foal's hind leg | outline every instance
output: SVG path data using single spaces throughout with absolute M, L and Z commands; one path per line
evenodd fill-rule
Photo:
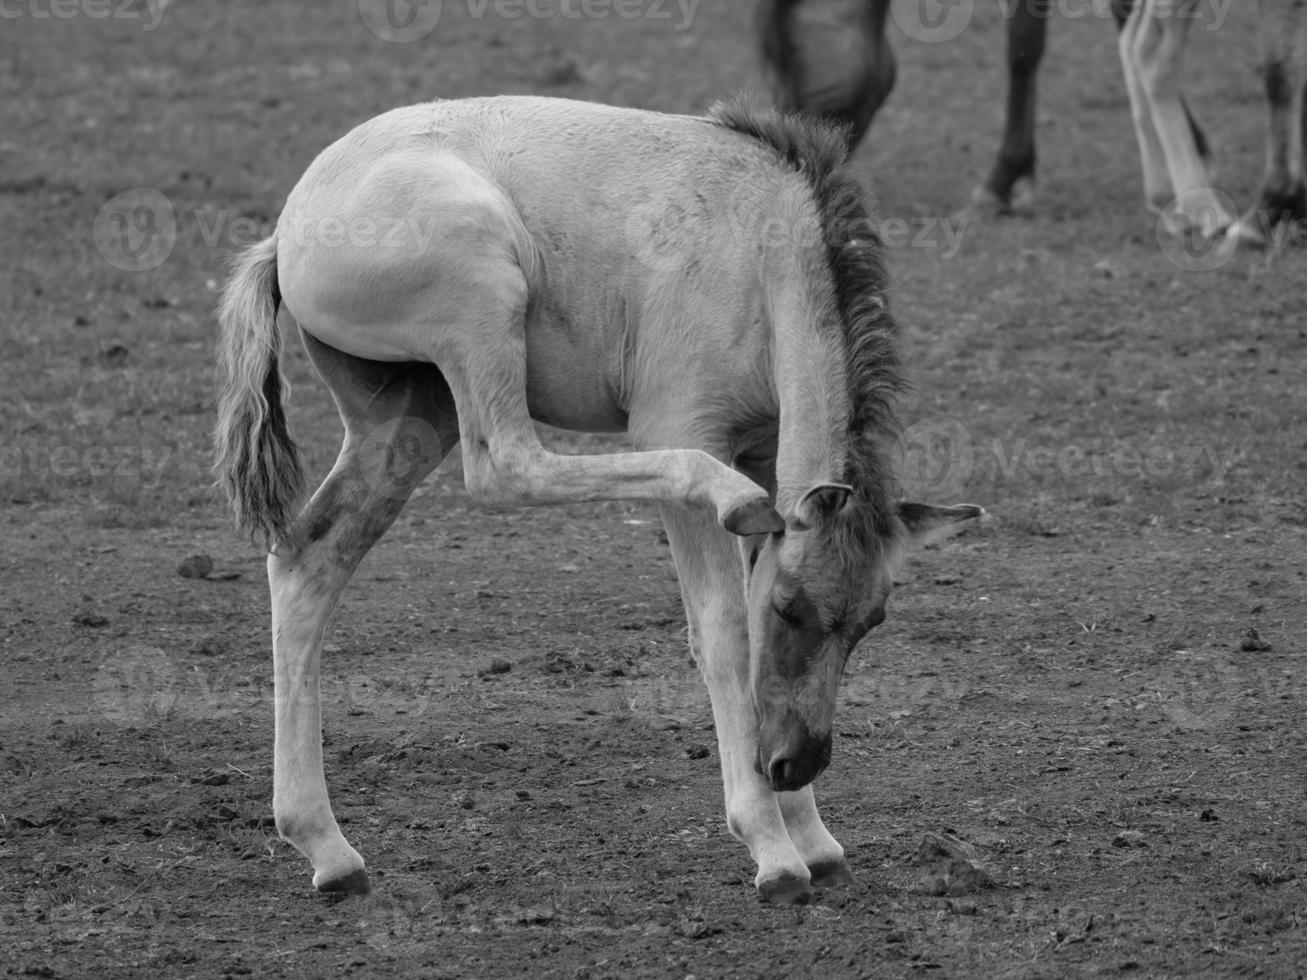
M 1304 179 L 1304 86 L 1307 82 L 1307 6 L 1297 0 L 1261 0 L 1259 6 L 1263 80 L 1270 112 L 1265 175 L 1258 202 L 1228 230 L 1228 235 L 1249 244 L 1265 245 L 1272 229 L 1287 227 L 1293 232 L 1307 215 L 1307 186 Z
M 395 518 L 413 490 L 458 440 L 455 411 L 446 385 L 434 367 L 415 364 L 385 364 L 360 360 L 321 344 L 306 334 L 305 340 L 313 360 L 334 394 L 346 429 L 344 444 L 333 470 L 294 523 L 289 536 L 267 560 L 272 602 L 275 695 L 274 814 L 280 835 L 308 857 L 314 869 L 314 885 L 321 891 L 367 892 L 368 880 L 362 858 L 345 840 L 331 810 L 322 765 L 319 666 L 325 623 L 354 569 Z
M 477 299 L 461 311 L 464 326 L 456 333 L 437 340 L 432 356 L 448 380 L 457 405 L 466 485 L 475 502 L 494 508 L 528 504 L 558 504 L 604 500 L 641 500 L 682 503 L 709 509 L 726 529 L 737 534 L 773 532 L 785 527 L 763 488 L 704 451 L 685 449 L 565 456 L 546 451 L 539 441 L 527 407 L 525 321 L 528 287 L 518 266 L 486 259 L 464 293 Z

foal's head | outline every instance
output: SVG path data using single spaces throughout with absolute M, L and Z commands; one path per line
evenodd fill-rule
M 750 550 L 748 589 L 751 691 L 759 721 L 757 766 L 775 791 L 797 790 L 810 782 L 829 764 L 838 685 L 851 650 L 871 629 L 883 622 L 896 559 L 906 548 L 948 533 L 961 522 L 980 516 L 984 511 L 972 505 L 944 507 L 902 502 L 877 508 L 853 495 L 846 485 L 820 485 L 810 489 L 787 519 L 785 531 L 755 540 Z
M 844 132 L 802 116 L 779 113 L 737 102 L 713 108 L 715 122 L 772 147 L 780 163 L 804 176 L 821 234 L 815 259 L 794 263 L 806 280 L 794 293 L 813 297 L 807 316 L 773 324 L 774 331 L 791 331 L 789 349 L 841 351 L 831 367 L 830 400 L 842 391 L 847 418 L 842 445 L 831 453 L 829 473 L 840 473 L 848 484 L 822 483 L 810 487 L 780 518 L 785 530 L 751 539 L 747 549 L 751 693 L 758 718 L 758 767 L 776 791 L 797 790 L 811 781 L 829 762 L 838 684 L 852 647 L 884 618 L 894 562 L 905 549 L 983 512 L 970 504 L 947 508 L 893 501 L 896 486 L 885 451 L 897 428 L 893 404 L 902 389 L 894 323 L 889 311 L 884 248 L 861 186 L 844 168 L 848 150 Z M 803 441 L 801 423 L 780 440 Z M 786 478 L 791 488 L 796 478 L 792 470 Z M 787 448 L 779 444 L 777 465 Z

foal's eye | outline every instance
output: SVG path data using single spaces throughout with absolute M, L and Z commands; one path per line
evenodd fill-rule
M 787 607 L 783 607 L 777 604 L 773 604 L 772 609 L 780 619 L 788 625 L 798 628 L 802 625 L 801 621 L 797 615 L 790 611 Z

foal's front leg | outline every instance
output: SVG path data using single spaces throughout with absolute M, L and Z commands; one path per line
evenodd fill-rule
M 780 806 L 787 832 L 803 859 L 811 875 L 811 884 L 818 889 L 852 884 L 856 881 L 845 858 L 844 849 L 826 828 L 817 810 L 812 784 L 799 791 L 776 793 Z
M 756 767 L 758 718 L 749 683 L 749 645 L 743 573 L 733 538 L 714 523 L 709 512 L 700 509 L 663 505 L 662 516 L 680 578 L 692 639 L 692 650 L 709 688 L 721 760 L 729 832 L 748 847 L 757 865 L 756 885 L 762 898 L 782 904 L 807 900 L 812 876 L 805 858 L 787 830 L 781 796 L 801 797 L 803 793 L 775 794 Z

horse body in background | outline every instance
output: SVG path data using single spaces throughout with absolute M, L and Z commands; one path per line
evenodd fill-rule
M 831 120 L 847 129 L 851 146 L 862 140 L 875 114 L 892 89 L 896 78 L 895 58 L 884 33 L 891 0 L 762 0 L 757 12 L 764 64 L 771 76 L 774 99 L 784 109 L 801 111 Z M 1036 159 L 1035 137 L 1038 69 L 1044 53 L 1052 0 L 1016 0 L 1007 11 L 1007 52 L 1008 86 L 1004 129 L 998 155 L 986 180 L 972 192 L 973 204 L 1005 211 L 1027 206 L 1033 196 Z
M 1307 81 L 1307 0 L 1259 0 L 1262 70 L 1270 112 L 1265 176 L 1257 204 L 1237 221 L 1208 175 L 1209 144 L 1179 91 L 1179 69 L 1198 0 L 1112 0 L 1111 9 L 1120 31 L 1119 48 L 1140 150 L 1146 202 L 1155 210 L 1164 210 L 1208 235 L 1223 231 L 1250 244 L 1265 244 L 1272 228 L 1307 217 L 1303 156 L 1304 85 Z M 890 0 L 761 0 L 759 16 L 763 57 L 773 80 L 774 97 L 781 106 L 828 118 L 845 127 L 852 145 L 861 140 L 895 81 L 894 55 L 884 35 Z M 1035 173 L 1036 81 L 1052 10 L 1050 0 L 1014 0 L 1006 5 L 1008 89 L 1004 130 L 997 159 L 986 181 L 972 193 L 973 203 L 1009 210 L 1029 201 Z
M 369 877 L 332 814 L 322 768 L 319 666 L 325 623 L 349 577 L 419 483 L 461 441 L 465 481 L 473 500 L 490 506 L 634 498 L 659 502 L 686 606 L 691 647 L 709 688 L 720 750 L 729 829 L 752 851 L 761 895 L 785 903 L 851 877 L 843 852 L 818 815 L 810 783 L 829 762 L 837 686 L 851 648 L 883 618 L 895 560 L 907 545 L 980 515 L 976 507 L 939 508 L 896 501 L 889 458 L 896 437 L 893 406 L 901 386 L 880 241 L 859 189 L 840 169 L 847 151 L 838 130 L 797 118 L 727 106 L 707 120 L 532 97 L 439 102 L 392 111 L 360 126 L 320 154 L 293 190 L 273 236 L 244 253 L 223 295 L 217 473 L 243 528 L 268 539 L 275 680 L 274 814 L 280 833 L 311 860 L 320 890 L 364 891 Z M 281 406 L 276 317 L 283 301 L 335 400 L 347 430 L 339 459 L 306 507 L 294 510 L 301 469 Z M 542 448 L 531 420 L 587 431 L 628 431 L 637 452 L 561 457 Z

